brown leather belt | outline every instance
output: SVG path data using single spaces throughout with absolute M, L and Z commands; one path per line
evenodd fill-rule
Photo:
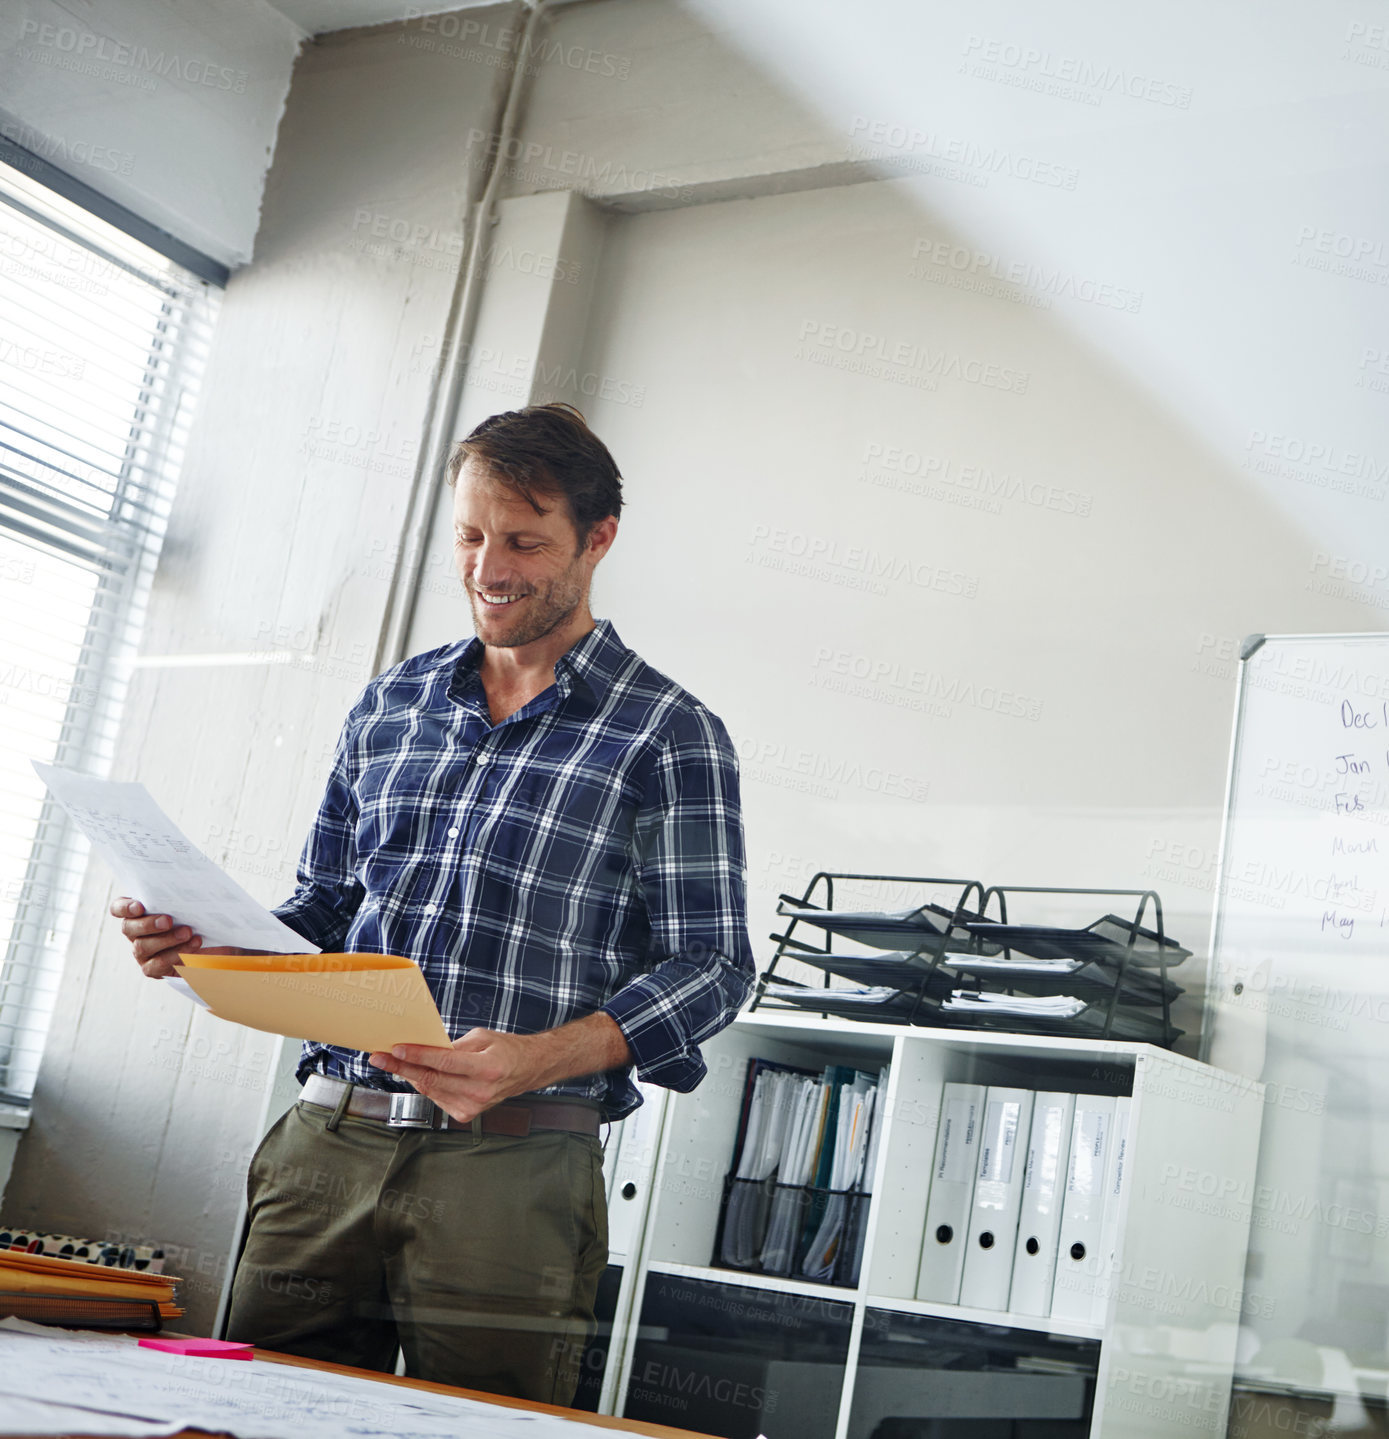
M 365 1088 L 320 1075 L 308 1075 L 299 1102 L 338 1113 L 346 1090 L 351 1092 L 340 1114 L 379 1121 L 396 1128 L 445 1129 L 522 1138 L 533 1131 L 564 1131 L 599 1137 L 601 1117 L 598 1107 L 579 1100 L 566 1100 L 540 1096 L 519 1096 L 487 1109 L 473 1121 L 458 1121 L 424 1096 L 413 1091 L 401 1093 Z

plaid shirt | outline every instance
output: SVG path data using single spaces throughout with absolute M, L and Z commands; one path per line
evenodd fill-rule
M 300 860 L 297 891 L 274 913 L 324 951 L 395 953 L 420 964 L 450 1035 L 478 1026 L 517 1033 L 537 1033 L 599 1010 L 613 1017 L 629 1044 L 640 1079 L 687 1092 L 706 1074 L 697 1044 L 725 1027 L 748 997 L 755 968 L 746 927 L 744 855 L 736 756 L 723 724 L 698 701 L 626 648 L 605 620 L 555 663 L 555 684 L 494 727 L 478 672 L 484 646 L 474 637 L 414 657 L 370 681 L 345 722 L 321 806 Z M 371 1067 L 359 1051 L 307 1042 L 298 1065 L 299 1078 L 317 1072 L 375 1088 L 408 1089 L 404 1082 Z M 543 1092 L 592 1098 L 616 1119 L 641 1102 L 628 1068 L 564 1082 Z

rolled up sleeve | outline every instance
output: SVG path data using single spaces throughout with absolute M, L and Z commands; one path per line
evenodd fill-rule
M 634 861 L 649 920 L 651 938 L 647 969 L 622 987 L 601 1009 L 616 1022 L 630 1047 L 639 1079 L 683 1092 L 693 1089 L 707 1073 L 698 1045 L 728 1025 L 751 994 L 755 971 L 746 918 L 745 856 L 736 752 L 721 721 L 701 708 L 683 713 L 658 750 L 636 823 Z

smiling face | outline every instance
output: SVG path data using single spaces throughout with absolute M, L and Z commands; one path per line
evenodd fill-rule
M 540 515 L 525 498 L 492 479 L 484 464 L 470 455 L 458 474 L 453 507 L 455 563 L 471 605 L 476 634 L 486 645 L 509 649 L 529 645 L 553 635 L 571 642 L 592 626 L 587 601 L 593 570 L 614 539 L 618 522 L 611 517 L 596 524 L 582 547 L 563 497 L 538 497 L 548 510 Z

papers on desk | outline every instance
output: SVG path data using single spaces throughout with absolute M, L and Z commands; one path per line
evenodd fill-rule
M 159 808 L 142 784 L 103 780 L 58 767 L 34 762 L 32 766 L 51 794 L 117 878 L 123 892 L 140 902 L 149 914 L 168 913 L 203 937 L 205 946 L 231 946 L 291 953 L 317 953 L 317 949 L 258 903 L 192 843 Z
M 877 1113 L 885 1087 L 886 1069 L 877 1075 L 833 1065 L 820 1074 L 760 1060 L 751 1062 L 714 1262 L 725 1266 L 827 1282 L 855 1283 L 876 1149 Z
M 231 1365 L 140 1348 L 133 1338 L 58 1330 L 0 1319 L 0 1435 L 168 1436 L 190 1427 L 244 1439 L 457 1439 L 461 1433 L 476 1439 L 609 1439 L 612 1431 L 577 1420 L 387 1384 L 355 1376 L 306 1370 L 261 1359 Z

